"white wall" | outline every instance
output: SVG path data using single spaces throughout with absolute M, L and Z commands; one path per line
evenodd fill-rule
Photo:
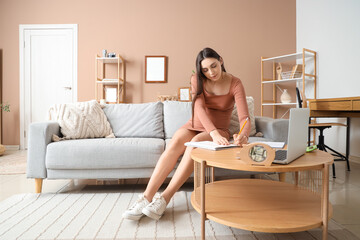
M 317 98 L 330 98 L 360 96 L 360 0 L 297 0 L 296 5 L 297 50 L 298 52 L 305 48 L 314 50 L 318 52 L 317 67 L 318 76 L 317 83 Z M 334 127 L 325 131 L 326 136 L 325 139 L 326 143 L 341 152 L 345 152 L 345 139 L 346 133 L 344 127 Z M 351 124 L 350 155 L 360 157 L 360 118 L 351 118 Z M 342 119 L 335 119 L 339 122 L 346 122 Z M 330 121 L 331 119 L 325 119 Z

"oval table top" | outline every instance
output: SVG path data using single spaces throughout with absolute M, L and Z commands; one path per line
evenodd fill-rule
M 325 164 L 332 164 L 334 160 L 333 156 L 328 153 L 323 151 L 317 150 L 307 153 L 290 163 L 285 165 L 272 163 L 270 167 L 262 166 L 251 165 L 243 161 L 235 158 L 240 150 L 240 148 L 232 148 L 221 150 L 215 151 L 198 148 L 196 148 L 191 152 L 191 156 L 193 160 L 199 163 L 205 160 L 206 165 L 216 167 L 227 169 L 246 171 L 265 172 L 289 172 L 319 169 L 323 168 Z

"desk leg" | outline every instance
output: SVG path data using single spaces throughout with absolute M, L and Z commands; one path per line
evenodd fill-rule
M 296 186 L 298 186 L 299 180 L 299 172 L 298 171 L 294 173 L 294 182 Z
M 203 161 L 201 163 L 201 181 L 200 185 L 201 193 L 201 239 L 204 240 L 205 240 L 205 221 L 206 217 L 205 208 L 205 175 L 206 163 L 207 162 Z
M 347 166 L 347 170 L 350 171 L 349 159 L 350 143 L 350 121 L 351 121 L 349 117 L 345 118 L 347 119 L 346 136 L 346 150 Z
M 328 221 L 329 201 L 329 165 L 327 164 L 324 165 L 322 180 L 323 185 L 322 192 L 322 200 L 321 198 L 322 204 L 322 213 L 323 231 L 323 235 L 322 240 L 327 240 L 328 238 Z
M 279 177 L 279 181 L 281 182 L 285 182 L 286 180 L 286 172 L 281 172 L 283 173 L 278 173 Z

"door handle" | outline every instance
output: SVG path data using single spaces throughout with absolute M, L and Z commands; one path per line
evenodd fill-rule
M 64 87 L 64 89 L 69 90 L 73 89 L 70 87 Z

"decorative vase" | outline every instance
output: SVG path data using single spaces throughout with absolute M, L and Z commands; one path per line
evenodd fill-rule
M 290 103 L 291 101 L 291 97 L 289 93 L 288 94 L 287 89 L 283 89 L 283 92 L 280 98 L 281 102 L 284 103 Z

